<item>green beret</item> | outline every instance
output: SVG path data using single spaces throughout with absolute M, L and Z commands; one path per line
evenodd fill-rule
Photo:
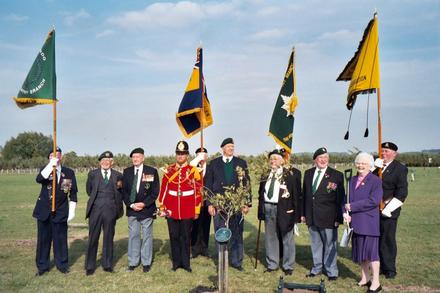
M 53 153 L 53 148 L 51 148 L 48 152 L 47 156 L 49 159 L 50 155 L 51 154 Z M 62 153 L 61 147 L 60 149 L 57 145 L 56 150 L 56 152 L 58 152 Z
M 398 149 L 397 145 L 391 142 L 385 142 L 381 144 L 381 147 L 386 149 L 390 149 L 394 151 L 397 151 Z
M 324 147 L 320 147 L 322 148 L 317 149 L 314 154 L 313 156 L 313 160 L 314 160 L 320 155 L 325 154 L 327 153 L 327 149 Z
M 268 159 L 269 157 L 270 159 L 271 155 L 275 154 L 280 156 L 284 158 L 284 156 L 285 152 L 286 152 L 284 148 L 280 148 L 282 149 L 275 149 L 268 154 Z
M 220 148 L 221 147 L 223 147 L 228 144 L 234 144 L 234 142 L 232 138 L 225 138 L 221 144 Z
M 133 149 L 130 154 L 130 157 L 132 157 L 132 155 L 136 153 L 144 155 L 142 154 L 144 154 L 144 150 L 142 148 L 138 147 L 138 148 Z
M 99 161 L 104 158 L 113 158 L 113 155 L 111 151 L 107 151 L 103 152 L 98 158 L 98 162 Z

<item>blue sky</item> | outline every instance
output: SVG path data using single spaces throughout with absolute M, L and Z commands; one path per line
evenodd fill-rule
M 202 42 L 204 50 L 204 74 L 213 111 L 214 125 L 205 130 L 206 146 L 210 152 L 217 152 L 223 137 L 235 138 L 237 152 L 243 154 L 257 154 L 273 148 L 275 142 L 266 134 L 292 46 L 296 47 L 297 91 L 299 102 L 295 115 L 293 152 L 311 152 L 324 145 L 331 151 L 346 151 L 355 147 L 368 151 L 377 149 L 376 96 L 370 96 L 370 138 L 363 138 L 366 120 L 366 95 L 360 96 L 354 110 L 349 141 L 343 140 L 349 115 L 345 102 L 348 83 L 334 81 L 355 52 L 367 24 L 376 8 L 379 15 L 379 26 L 383 139 L 396 142 L 402 151 L 414 151 L 440 147 L 440 98 L 440 1 L 312 1 L 181 1 L 177 2 L 129 1 L 53 1 L 36 0 L 20 1 L 0 0 L 0 145 L 24 130 L 52 134 L 52 107 L 39 106 L 24 110 L 19 109 L 11 99 L 18 91 L 50 28 L 56 26 L 56 54 L 58 85 L 58 143 L 64 150 L 94 155 L 108 149 L 116 153 L 129 153 L 134 147 L 143 146 L 148 154 L 171 154 L 177 141 L 183 137 L 175 121 L 175 115 L 194 64 L 196 48 Z M 193 150 L 199 142 L 199 135 L 188 140 Z

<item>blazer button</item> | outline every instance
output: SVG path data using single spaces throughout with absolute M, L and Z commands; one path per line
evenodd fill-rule
M 316 197 L 312 197 L 313 201 L 315 198 Z

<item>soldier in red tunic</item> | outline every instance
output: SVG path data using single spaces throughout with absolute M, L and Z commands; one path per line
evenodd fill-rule
M 160 211 L 159 216 L 167 218 L 171 246 L 172 264 L 173 262 L 172 270 L 175 271 L 179 268 L 182 268 L 188 272 L 192 272 L 190 265 L 190 253 L 191 231 L 193 220 L 198 218 L 202 201 L 201 188 L 201 175 L 196 167 L 190 166 L 188 162 L 189 147 L 185 141 L 179 141 L 176 147 L 176 163 L 168 167 L 162 179 L 161 189 L 159 197 Z

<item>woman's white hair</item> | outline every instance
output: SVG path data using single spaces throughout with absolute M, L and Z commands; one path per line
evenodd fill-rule
M 369 168 L 372 169 L 374 166 L 374 157 L 370 154 L 366 152 L 361 152 L 356 156 L 355 161 L 355 163 L 362 162 L 367 163 L 369 164 Z

